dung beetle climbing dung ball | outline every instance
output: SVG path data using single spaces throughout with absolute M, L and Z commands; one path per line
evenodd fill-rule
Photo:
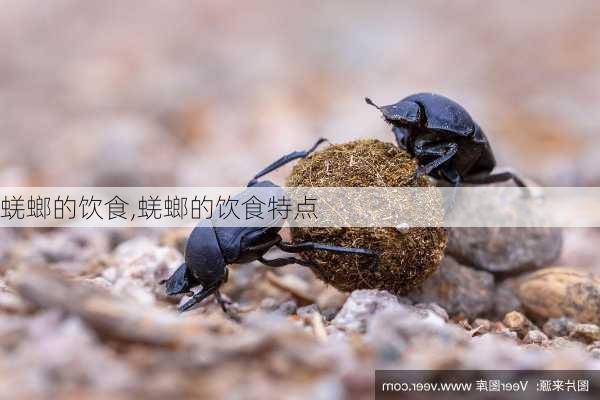
M 291 231 L 294 242 L 310 241 L 315 242 L 327 241 L 338 246 L 356 246 L 376 251 L 380 257 L 377 268 L 373 269 L 366 259 L 349 254 L 317 252 L 301 252 L 301 257 L 314 265 L 313 271 L 322 280 L 343 291 L 377 288 L 400 294 L 405 293 L 421 283 L 435 271 L 442 260 L 447 239 L 445 228 L 429 227 L 410 227 L 399 229 L 392 227 L 311 227 L 293 226 Z M 426 177 L 413 178 L 418 164 L 406 151 L 392 144 L 371 139 L 332 145 L 298 162 L 287 181 L 287 186 L 308 187 L 427 187 L 429 183 Z M 442 202 L 435 198 L 430 201 L 422 201 L 424 214 L 437 214 L 443 210 Z M 371 212 L 359 201 L 356 208 L 357 212 Z M 344 207 L 355 209 L 353 199 L 347 198 Z
M 462 183 L 473 184 L 486 184 L 512 180 L 519 186 L 525 187 L 524 182 L 512 172 L 492 173 L 496 163 L 489 141 L 481 128 L 461 105 L 446 97 L 431 93 L 419 93 L 407 97 L 394 104 L 380 107 L 367 97 L 366 102 L 380 110 L 384 118 L 392 127 L 398 146 L 406 150 L 419 161 L 419 166 L 415 175 L 428 175 L 456 186 Z
M 266 226 L 250 227 L 240 227 L 218 226 L 212 222 L 218 213 L 214 212 L 214 218 L 202 220 L 194 229 L 187 240 L 185 252 L 185 262 L 165 282 L 167 295 L 174 295 L 190 292 L 193 297 L 180 307 L 180 311 L 185 311 L 214 293 L 224 312 L 229 313 L 226 303 L 219 291 L 220 286 L 228 280 L 228 264 L 258 261 L 270 267 L 280 267 L 294 263 L 306 266 L 315 267 L 311 262 L 293 257 L 287 257 L 271 259 L 263 257 L 274 246 L 285 252 L 293 253 L 318 251 L 355 254 L 368 259 L 370 264 L 377 265 L 378 256 L 375 251 L 354 246 L 337 246 L 320 242 L 308 241 L 292 243 L 284 242 L 279 234 L 284 220 L 278 215 Z M 281 197 L 282 189 L 269 181 L 258 181 L 261 177 L 293 160 L 306 157 L 325 140 L 321 139 L 308 151 L 297 151 L 282 157 L 258 173 L 248 184 L 248 188 L 264 188 L 272 194 Z M 195 293 L 190 290 L 198 285 L 202 289 Z M 246 199 L 251 196 L 245 196 L 243 191 L 237 198 Z

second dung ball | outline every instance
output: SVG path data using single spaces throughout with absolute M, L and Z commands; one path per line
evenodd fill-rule
M 293 242 L 309 241 L 347 247 L 360 247 L 375 250 L 379 255 L 379 265 L 373 270 L 371 258 L 361 255 L 350 255 L 321 251 L 301 253 L 301 257 L 312 262 L 314 273 L 325 282 L 343 291 L 373 288 L 386 290 L 398 294 L 406 293 L 429 277 L 437 268 L 442 260 L 447 240 L 446 229 L 436 227 L 417 227 L 401 230 L 390 227 L 365 228 L 361 227 L 291 227 Z M 330 146 L 313 154 L 297 163 L 287 181 L 287 186 L 296 187 L 380 187 L 429 186 L 428 177 L 413 178 L 418 164 L 408 153 L 394 145 L 373 139 L 365 139 Z

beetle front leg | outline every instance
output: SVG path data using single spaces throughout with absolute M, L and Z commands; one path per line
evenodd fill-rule
M 301 151 L 295 151 L 284 156 L 269 165 L 255 175 L 252 180 L 248 183 L 248 187 L 252 186 L 256 183 L 258 179 L 267 174 L 275 170 L 292 161 L 297 159 L 306 157 L 316 150 L 317 147 L 324 142 L 328 140 L 324 138 L 320 138 L 310 149 Z
M 407 149 L 407 145 L 406 144 L 408 137 L 410 133 L 408 128 L 404 127 L 393 126 L 392 131 L 394 133 L 396 140 L 397 146 L 405 150 Z
M 414 151 L 416 157 L 427 156 L 439 156 L 429 163 L 418 167 L 415 174 L 417 178 L 422 175 L 429 175 L 431 172 L 445 163 L 455 156 L 458 150 L 458 144 L 453 142 L 441 143 L 430 143 L 423 141 L 416 141 Z
M 187 311 L 206 298 L 215 293 L 218 289 L 221 284 L 204 289 L 204 288 L 200 291 L 194 294 L 191 299 L 179 307 L 179 312 L 183 312 Z

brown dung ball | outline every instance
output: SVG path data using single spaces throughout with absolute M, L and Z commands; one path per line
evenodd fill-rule
M 421 283 L 435 271 L 442 260 L 447 240 L 447 233 L 444 228 L 416 227 L 403 230 L 392 228 L 368 228 L 346 227 L 339 228 L 319 227 L 291 227 L 294 242 L 309 241 L 348 247 L 360 247 L 376 250 L 379 255 L 379 265 L 373 271 L 371 258 L 363 255 L 343 254 L 321 251 L 301 253 L 301 257 L 317 265 L 311 269 L 319 278 L 342 291 L 373 288 L 386 290 L 398 294 L 406 293 Z M 287 181 L 287 187 L 377 187 L 430 186 L 427 177 L 413 179 L 418 164 L 407 152 L 391 144 L 372 139 L 368 139 L 330 146 L 298 162 Z

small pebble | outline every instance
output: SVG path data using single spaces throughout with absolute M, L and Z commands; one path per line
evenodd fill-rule
M 517 295 L 516 291 L 519 281 L 518 277 L 512 277 L 504 279 L 496 285 L 494 296 L 493 316 L 495 318 L 501 319 L 503 316 L 512 311 L 523 311 L 521 303 Z
M 277 309 L 277 311 L 285 315 L 291 315 L 295 314 L 298 308 L 298 306 L 295 300 L 289 300 L 279 305 Z
M 397 231 L 403 234 L 409 233 L 410 227 L 408 223 L 402 223 L 397 225 L 396 224 L 395 228 Z
M 521 313 L 517 311 L 513 311 L 505 315 L 503 322 L 508 329 L 514 332 L 516 332 L 519 337 L 522 338 L 527 334 L 529 330 L 537 329 L 534 324 Z
M 419 303 L 414 305 L 415 308 L 429 310 L 433 312 L 440 317 L 446 322 L 450 321 L 449 320 L 449 316 L 445 309 L 440 306 L 436 303 Z
M 330 321 L 334 319 L 340 309 L 336 308 L 329 307 L 329 308 L 322 309 L 321 312 L 323 317 L 326 321 Z
M 312 313 L 316 312 L 320 312 L 319 308 L 317 304 L 312 304 L 310 305 L 298 308 L 296 312 L 298 316 L 302 318 L 309 317 Z
M 477 329 L 479 334 L 483 334 L 488 333 L 490 332 L 492 328 L 492 324 L 489 320 L 485 319 L 478 318 L 476 319 L 475 319 L 472 325 L 474 329 Z
M 275 299 L 271 297 L 267 297 L 263 299 L 260 304 L 260 308 L 267 310 L 275 310 L 277 307 L 277 303 Z
M 594 358 L 599 359 L 600 359 L 600 341 L 596 341 L 591 344 L 587 346 L 586 350 L 591 353 Z
M 327 286 L 317 297 L 316 302 L 321 309 L 330 308 L 335 308 L 339 310 L 343 305 L 348 298 L 349 294 L 338 290 L 331 286 Z
M 397 296 L 397 300 L 399 304 L 401 304 L 409 306 L 413 305 L 414 303 L 409 297 L 403 296 Z
M 527 332 L 527 333 L 523 339 L 523 343 L 526 344 L 541 344 L 546 343 L 548 340 L 548 336 L 541 331 L 536 329 L 532 329 Z
M 461 264 L 451 257 L 445 257 L 437 271 L 418 288 L 409 293 L 409 297 L 416 302 L 435 303 L 442 307 L 452 316 L 461 315 L 468 318 L 473 319 L 486 314 L 492 310 L 494 303 L 494 292 L 495 288 L 493 275 L 485 271 L 478 271 Z
M 558 318 L 551 318 L 546 321 L 542 328 L 545 333 L 550 337 L 560 337 L 569 336 L 574 329 L 576 324 L 573 320 L 565 317 Z
M 386 291 L 378 290 L 354 290 L 332 322 L 335 327 L 344 331 L 350 331 L 365 332 L 368 322 L 377 314 L 387 309 L 406 308 L 398 303 L 398 298 Z
M 600 349 L 600 341 L 596 341 L 587 346 L 587 350 L 590 351 L 594 350 L 595 349 Z
M 571 338 L 589 343 L 597 341 L 600 341 L 600 326 L 593 324 L 577 324 L 574 329 L 570 336 Z
M 9 291 L 5 291 L 0 289 L 0 309 L 2 312 L 13 313 L 25 313 L 30 310 L 30 307 L 21 297 L 14 293 Z
M 506 337 L 514 340 L 518 340 L 518 336 L 516 332 L 512 331 L 511 330 L 507 328 L 503 328 L 503 329 L 498 330 L 497 329 L 495 333 L 501 336 L 505 336 Z
M 573 340 L 569 340 L 568 338 L 564 337 L 559 337 L 552 339 L 550 342 L 550 347 L 551 347 L 555 349 L 567 349 L 581 346 L 581 343 L 578 342 Z
M 585 272 L 575 268 L 555 267 L 538 271 L 524 278 L 518 286 L 517 293 L 526 312 L 533 317 L 542 319 L 559 317 L 563 316 L 571 318 L 581 323 L 600 324 L 600 277 Z
M 458 321 L 458 325 L 462 327 L 466 330 L 468 331 L 472 331 L 473 329 L 473 328 L 470 324 L 467 319 L 462 319 Z
M 505 326 L 502 322 L 498 321 L 492 324 L 491 332 L 498 335 L 508 337 L 512 339 L 517 340 L 518 336 L 516 332 L 512 331 Z
M 499 228 L 491 227 L 470 227 L 468 228 L 453 228 L 449 230 L 449 240 L 446 253 L 460 260 L 465 264 L 494 273 L 519 272 L 537 269 L 550 265 L 560 256 L 562 245 L 562 230 L 557 228 L 535 227 L 503 227 Z M 492 200 L 489 206 L 500 210 L 507 201 L 502 195 Z M 507 221 L 513 220 L 519 217 L 513 215 L 507 210 Z M 516 191 L 507 188 L 508 196 L 518 195 Z M 537 212 L 533 209 L 532 216 Z

